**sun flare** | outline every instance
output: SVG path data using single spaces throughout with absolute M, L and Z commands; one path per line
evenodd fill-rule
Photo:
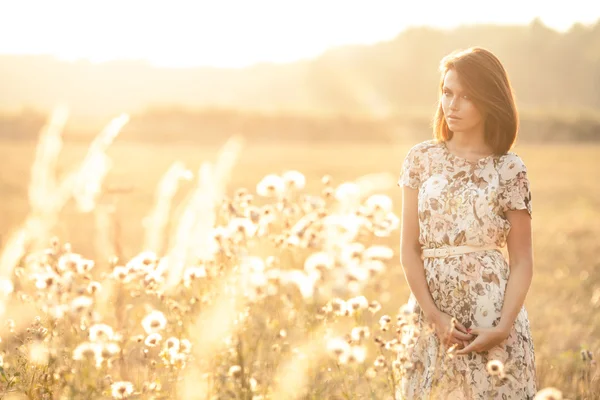
M 316 56 L 330 48 L 350 44 L 366 44 L 392 39 L 404 28 L 414 25 L 449 27 L 465 23 L 506 23 L 525 24 L 538 17 L 546 24 L 558 30 L 568 29 L 574 22 L 593 23 L 600 15 L 600 2 L 573 1 L 569 9 L 538 1 L 524 3 L 510 0 L 491 14 L 473 0 L 458 1 L 442 13 L 432 13 L 440 4 L 432 0 L 410 3 L 396 0 L 358 1 L 330 0 L 326 2 L 313 0 L 297 1 L 286 0 L 222 1 L 122 1 L 84 2 L 73 0 L 42 1 L 25 0 L 17 2 L 3 2 L 0 6 L 0 36 L 9 39 L 0 43 L 0 54 L 49 54 L 68 60 L 86 59 L 95 63 L 117 59 L 140 59 L 159 66 L 186 67 L 202 65 L 218 67 L 242 67 L 261 62 L 287 62 Z

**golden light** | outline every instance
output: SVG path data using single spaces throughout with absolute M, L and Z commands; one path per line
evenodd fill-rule
M 450 3 L 431 0 L 411 3 L 400 0 L 359 1 L 355 0 L 298 1 L 286 0 L 224 0 L 120 1 L 116 0 L 94 1 L 62 0 L 51 1 L 13 0 L 0 3 L 0 37 L 4 38 L 0 45 L 0 54 L 49 54 L 72 60 L 84 58 L 96 62 L 117 59 L 142 59 L 161 66 L 182 67 L 202 65 L 220 67 L 242 67 L 261 62 L 287 62 L 316 56 L 332 47 L 350 44 L 366 44 L 391 39 L 407 26 L 424 24 L 441 27 L 449 27 L 464 23 L 506 23 L 525 24 L 537 17 L 550 26 L 560 30 L 568 29 L 574 21 L 593 23 L 600 14 L 600 2 L 572 1 L 568 9 L 546 2 L 509 0 L 489 12 L 487 6 L 473 0 L 463 0 Z

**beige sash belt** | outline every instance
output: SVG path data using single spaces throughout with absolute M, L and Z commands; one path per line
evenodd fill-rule
M 438 248 L 422 249 L 422 254 L 424 258 L 433 258 L 451 256 L 468 253 L 475 252 L 490 250 L 501 250 L 497 245 L 489 245 L 487 246 L 451 246 Z

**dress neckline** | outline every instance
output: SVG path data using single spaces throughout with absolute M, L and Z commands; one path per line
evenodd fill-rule
M 470 160 L 464 157 L 459 156 L 451 152 L 447 145 L 446 141 L 441 141 L 441 144 L 444 151 L 449 157 L 471 165 L 476 165 L 480 164 L 485 163 L 489 160 L 495 157 L 495 154 L 491 154 L 487 156 L 482 157 L 476 160 Z

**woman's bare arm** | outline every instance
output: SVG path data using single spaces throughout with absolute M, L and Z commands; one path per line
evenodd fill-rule
M 533 258 L 531 232 L 531 218 L 527 211 L 522 210 L 506 211 L 507 220 L 512 224 L 507 240 L 507 244 L 509 255 L 510 274 L 504 296 L 503 305 L 499 324 L 494 327 L 480 327 L 474 328 L 470 331 L 478 337 L 463 349 L 456 352 L 457 355 L 462 355 L 473 351 L 478 352 L 487 351 L 507 339 L 510 334 L 513 325 L 522 307 L 532 280 Z
M 506 219 L 510 222 L 511 228 L 507 240 L 507 245 L 509 256 L 510 275 L 508 280 L 504 298 L 500 321 L 498 327 L 508 334 L 514 323 L 523 305 L 532 281 L 533 271 L 533 258 L 532 243 L 531 218 L 529 214 L 526 210 L 514 210 L 512 211 L 506 211 Z
M 421 257 L 421 250 L 419 240 L 418 199 L 418 190 L 405 186 L 403 188 L 403 200 L 401 240 L 401 261 L 406 279 L 411 290 L 427 319 L 434 320 L 439 310 L 436 306 L 429 290 Z

